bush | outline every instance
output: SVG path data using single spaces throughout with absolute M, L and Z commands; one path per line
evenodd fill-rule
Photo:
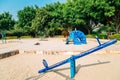
M 7 36 L 6 39 L 18 39 L 18 36 Z M 22 36 L 19 38 L 33 38 L 30 36 Z
M 111 36 L 111 39 L 115 39 L 120 40 L 120 34 L 115 34 Z
M 98 36 L 98 38 L 103 39 L 107 39 L 107 36 L 104 34 L 89 34 L 85 37 L 90 38 L 96 38 L 94 37 Z
M 6 39 L 17 39 L 17 36 L 7 36 Z
M 89 34 L 85 36 L 88 38 L 95 38 L 95 35 L 93 34 Z
M 103 34 L 99 34 L 98 37 L 98 38 L 103 39 L 107 39 L 107 35 Z
M 61 34 L 65 37 L 68 37 L 69 36 L 69 32 L 67 30 L 63 30 Z
M 30 36 L 22 36 L 19 38 L 33 38 Z

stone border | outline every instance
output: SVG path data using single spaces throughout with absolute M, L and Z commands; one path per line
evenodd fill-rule
M 79 54 L 86 51 L 83 50 L 79 51 L 58 51 L 48 50 L 44 51 L 46 50 L 41 51 L 33 50 L 27 50 L 29 51 L 25 50 L 27 51 L 18 51 L 23 54 L 25 53 L 28 54 L 37 54 L 50 55 L 75 55 Z M 93 52 L 93 54 L 120 54 L 120 51 L 111 50 L 107 51 L 109 50 L 103 50 L 99 51 Z
M 34 50 L 22 51 L 17 50 L 13 50 L 11 51 L 2 53 L 1 55 L 0 53 L 0 59 L 1 59 L 12 56 L 17 54 L 21 53 L 25 54 L 23 53 L 31 54 L 29 53 L 33 54 L 37 54 L 50 55 L 76 55 L 81 53 L 85 51 L 50 51 L 52 50 L 44 51 L 38 51 Z M 99 51 L 92 53 L 95 54 L 115 54 L 113 53 L 117 54 L 120 53 L 120 51 L 109 51 L 105 50 L 103 51 Z
M 1 55 L 0 53 L 0 59 L 1 59 L 11 56 L 18 54 L 19 54 L 19 50 L 13 50 L 11 51 L 2 53 Z

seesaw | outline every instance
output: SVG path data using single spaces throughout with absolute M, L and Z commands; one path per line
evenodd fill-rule
M 96 38 L 99 44 L 98 46 L 84 52 L 80 53 L 81 54 L 71 56 L 71 57 L 64 60 L 55 64 L 50 66 L 48 65 L 46 60 L 44 58 L 43 60 L 43 64 L 45 68 L 38 71 L 38 73 L 42 73 L 47 72 L 47 71 L 52 69 L 58 67 L 67 63 L 70 63 L 70 77 L 73 78 L 74 78 L 76 72 L 75 61 L 77 59 L 92 53 L 106 47 L 111 45 L 117 42 L 117 40 L 116 39 L 106 42 L 102 44 L 101 44 L 99 39 L 98 38 L 97 36 Z

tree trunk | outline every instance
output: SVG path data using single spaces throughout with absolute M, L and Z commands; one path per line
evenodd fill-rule
M 119 32 L 119 28 L 120 26 L 118 25 L 116 25 L 116 31 L 117 35 Z
M 36 32 L 35 34 L 35 38 L 37 38 L 38 37 Z
M 91 34 L 91 30 L 90 29 L 86 29 L 88 30 L 88 34 Z

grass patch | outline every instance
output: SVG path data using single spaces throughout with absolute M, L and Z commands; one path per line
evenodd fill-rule
M 20 38 L 24 39 L 25 38 L 34 38 L 31 36 L 21 36 Z
M 10 39 L 17 39 L 17 36 L 7 36 L 6 38 L 7 40 Z
M 8 36 L 7 35 L 6 40 L 11 39 L 18 39 L 18 36 Z M 21 36 L 20 39 L 32 38 L 34 37 L 28 36 Z
M 95 35 L 93 34 L 89 34 L 85 36 L 88 38 L 95 38 Z

